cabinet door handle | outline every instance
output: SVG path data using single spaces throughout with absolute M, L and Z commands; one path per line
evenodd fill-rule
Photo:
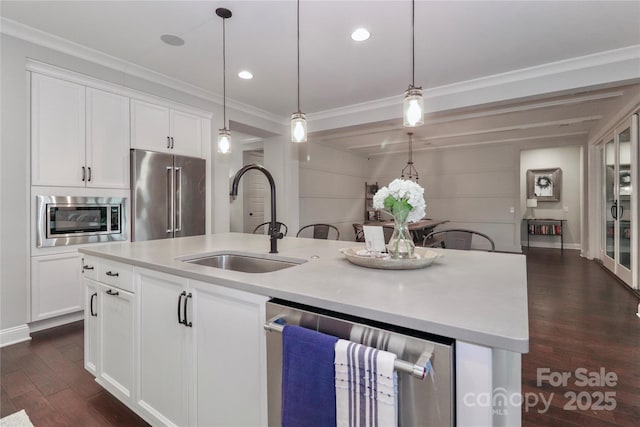
M 188 299 L 192 298 L 192 293 L 188 293 L 190 294 L 187 294 L 184 300 L 183 313 L 184 311 L 184 320 L 183 324 L 187 327 L 192 327 L 192 322 L 188 321 L 187 316 L 187 309 Z
M 93 293 L 91 296 L 90 301 L 90 315 L 94 317 L 97 317 L 97 313 L 94 310 L 93 305 L 94 297 L 97 297 L 97 293 Z
M 87 265 L 83 265 L 83 270 L 93 270 L 95 269 L 94 266 Z
M 177 309 L 178 323 L 181 324 L 185 324 L 185 322 L 181 317 L 181 302 L 183 297 L 186 296 L 186 292 L 184 290 L 179 296 L 178 304 Z
M 167 149 L 171 148 L 171 145 L 170 138 L 171 137 L 167 136 L 167 147 L 166 147 Z
M 170 138 L 171 142 L 171 147 L 169 148 L 173 149 L 174 147 L 174 138 L 172 137 Z
M 87 167 L 88 175 L 87 181 L 91 182 L 92 174 L 91 167 Z
M 116 272 L 114 273 L 111 271 L 107 271 L 105 274 L 108 276 L 114 277 L 118 277 L 119 275 L 120 274 Z
M 108 295 L 117 296 L 119 295 L 119 292 L 118 291 L 114 291 L 110 289 L 106 292 Z
M 82 181 L 84 182 L 86 178 L 86 171 L 84 166 L 82 166 Z

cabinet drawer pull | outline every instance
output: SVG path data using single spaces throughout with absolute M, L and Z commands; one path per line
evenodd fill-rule
M 185 322 L 181 317 L 181 302 L 183 297 L 186 296 L 186 292 L 184 290 L 179 296 L 178 304 L 177 308 L 178 322 L 180 324 L 185 324 Z
M 87 265 L 83 265 L 83 270 L 93 270 L 95 269 L 94 266 Z
M 91 167 L 87 167 L 88 175 L 87 181 L 91 182 L 92 174 Z
M 97 317 L 97 313 L 94 310 L 93 305 L 94 297 L 97 297 L 97 293 L 93 293 L 91 296 L 90 301 L 90 315 L 94 317 Z
M 86 178 L 86 171 L 84 166 L 82 166 L 82 181 L 84 182 Z
M 169 148 L 174 149 L 174 138 L 172 137 L 170 138 L 171 142 L 171 147 Z
M 171 148 L 171 145 L 170 138 L 171 137 L 167 136 L 167 149 Z
M 120 274 L 116 272 L 114 273 L 111 271 L 107 271 L 105 274 L 108 276 L 114 277 L 118 277 L 119 275 Z
M 118 291 L 114 291 L 110 289 L 106 292 L 108 295 L 117 296 L 119 295 L 119 292 Z

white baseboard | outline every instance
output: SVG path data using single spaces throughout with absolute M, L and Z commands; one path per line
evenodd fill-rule
M 561 244 L 558 242 L 536 242 L 530 241 L 530 247 L 546 248 L 561 249 Z M 564 243 L 564 249 L 577 250 L 581 250 L 581 244 L 577 243 Z M 522 247 L 525 248 L 528 246 L 526 240 L 522 242 Z
M 81 320 L 83 320 L 84 316 L 83 310 L 78 312 L 71 313 L 56 317 L 39 321 L 33 322 L 29 324 L 29 328 L 30 332 L 35 332 L 59 326 Z
M 30 340 L 31 340 L 29 327 L 26 323 L 18 326 L 0 330 L 0 347 L 4 347 L 10 345 Z

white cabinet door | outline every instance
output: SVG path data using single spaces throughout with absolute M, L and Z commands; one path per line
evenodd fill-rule
M 77 252 L 31 257 L 31 321 L 36 321 L 83 310 L 84 306 L 82 280 L 82 255 Z
M 169 109 L 165 107 L 140 101 L 141 100 L 131 99 L 131 148 L 149 150 L 163 152 L 171 152 L 170 134 L 169 125 Z
M 91 88 L 86 88 L 86 156 L 87 178 L 86 183 L 88 187 L 114 188 L 129 188 L 129 177 L 130 173 L 129 164 L 129 98 Z
M 85 87 L 80 85 L 34 73 L 31 74 L 31 128 L 32 150 L 32 185 L 61 186 L 84 186 L 83 171 L 85 160 Z M 84 172 L 86 178 L 86 168 Z
M 189 425 L 196 426 L 267 426 L 266 347 L 266 340 L 263 328 L 266 297 L 260 296 L 213 285 L 209 283 L 190 281 L 190 292 L 192 296 L 188 304 L 188 319 L 192 324 L 192 343 L 190 355 L 192 359 L 188 364 L 191 368 L 191 396 Z
M 98 371 L 97 380 L 100 384 L 125 403 L 130 403 L 133 385 L 133 332 L 134 294 L 123 290 L 100 283 L 98 295 L 98 325 L 99 330 L 98 359 Z
M 97 376 L 97 360 L 98 330 L 98 283 L 85 277 L 83 280 L 85 293 L 84 294 L 85 307 L 84 312 L 84 366 L 86 370 L 90 372 L 93 376 Z
M 170 122 L 171 150 L 174 154 L 198 157 L 202 157 L 202 132 L 201 119 L 197 116 L 180 111 L 171 109 L 170 112 Z
M 138 380 L 137 409 L 152 421 L 152 425 L 171 425 L 186 426 L 188 422 L 187 329 L 180 321 L 186 294 L 187 279 L 177 277 L 145 269 L 136 269 L 135 277 L 138 292 L 139 351 L 136 366 Z

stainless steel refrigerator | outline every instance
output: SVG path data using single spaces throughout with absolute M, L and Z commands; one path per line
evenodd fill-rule
M 130 154 L 131 158 L 131 183 L 132 241 L 139 241 L 198 235 L 205 234 L 205 190 L 206 176 L 204 159 L 180 156 L 156 152 L 132 149 Z

